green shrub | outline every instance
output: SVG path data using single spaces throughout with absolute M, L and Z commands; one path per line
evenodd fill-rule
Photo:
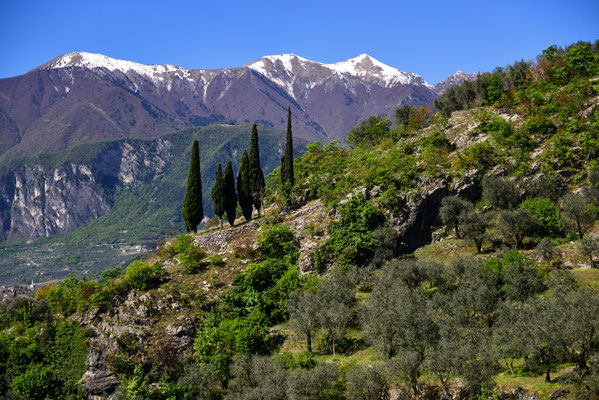
M 35 363 L 37 364 L 31 364 L 25 373 L 14 378 L 12 382 L 12 389 L 18 394 L 29 400 L 54 398 L 55 395 L 59 386 L 59 382 L 53 370 L 45 365 Z
M 274 258 L 281 259 L 287 256 L 293 260 L 297 259 L 297 244 L 295 236 L 292 230 L 286 226 L 282 225 L 276 225 L 273 227 L 260 232 L 257 239 L 260 250 L 264 258 Z
M 171 245 L 175 255 L 187 252 L 193 246 L 194 240 L 192 236 L 185 234 L 181 234 L 175 239 Z
M 225 262 L 222 257 L 218 254 L 212 254 L 212 255 L 208 257 L 211 265 L 219 267 L 225 265 Z
M 49 359 L 56 376 L 72 391 L 77 391 L 78 384 L 77 383 L 87 368 L 87 359 L 88 353 L 86 332 L 82 329 L 78 323 L 74 322 L 69 323 L 65 322 L 57 322 L 54 328 L 54 337 L 49 350 L 46 355 Z
M 102 271 L 102 284 L 105 285 L 112 283 L 115 280 L 122 274 L 121 268 L 117 267 L 116 268 L 110 269 L 109 269 Z
M 207 263 L 205 262 L 206 254 L 201 248 L 192 245 L 183 252 L 178 255 L 179 262 L 184 266 L 186 273 L 193 274 L 206 267 Z
M 375 229 L 383 224 L 386 219 L 383 213 L 375 208 L 373 205 L 364 201 L 361 196 L 354 196 L 345 204 L 340 209 L 340 219 L 331 223 L 329 227 L 329 233 L 331 237 L 327 243 L 328 248 L 337 260 L 338 264 L 346 266 L 350 264 L 363 264 L 367 262 L 373 251 L 376 243 L 373 233 Z
M 522 134 L 529 137 L 540 136 L 544 138 L 549 137 L 555 133 L 557 129 L 553 123 L 545 117 L 541 117 L 537 116 L 532 118 L 527 119 L 521 128 Z
M 456 168 L 462 170 L 467 170 L 475 168 L 480 169 L 484 172 L 485 171 L 497 163 L 497 153 L 491 144 L 487 141 L 483 141 L 474 144 L 464 150 L 463 154 L 458 154 L 458 159 L 456 163 Z
M 238 275 L 235 279 L 234 284 L 238 287 L 245 291 L 250 290 L 260 293 L 275 285 L 278 279 L 287 271 L 290 266 L 290 264 L 284 261 L 270 258 L 258 263 L 249 264 L 245 271 L 242 275 Z
M 126 275 L 125 275 L 127 283 L 133 288 L 144 290 L 154 287 L 163 281 L 166 277 L 166 273 L 161 262 L 156 262 L 151 265 L 145 262 L 138 260 L 136 260 L 129 265 L 126 271 Z
M 376 116 L 372 115 L 362 120 L 355 126 L 351 128 L 348 134 L 347 143 L 352 147 L 364 145 L 372 145 L 382 138 L 387 137 L 391 135 L 391 129 L 392 122 L 386 119 L 384 115 L 380 115 Z
M 530 132 L 526 130 L 514 130 L 509 122 L 498 116 L 496 116 L 484 121 L 477 127 L 478 131 L 490 134 L 498 144 L 509 150 L 514 147 L 519 147 L 525 149 L 533 149 L 535 146 L 535 142 L 530 135 Z
M 265 316 L 259 310 L 255 310 L 246 318 L 223 319 L 216 314 L 211 314 L 207 319 L 203 329 L 198 334 L 194 342 L 195 353 L 200 362 L 205 362 L 217 366 L 221 371 L 226 370 L 230 361 L 232 356 L 236 353 L 251 354 L 261 354 L 266 352 L 266 346 L 265 341 L 268 334 L 268 327 Z
M 496 102 L 500 99 L 503 94 L 503 84 L 500 75 L 492 75 L 489 79 L 489 83 L 487 89 L 487 97 L 490 104 L 492 104 Z
M 541 232 L 538 232 L 538 236 L 547 236 L 554 237 L 561 233 L 561 218 L 559 210 L 551 200 L 543 197 L 535 197 L 524 200 L 521 204 L 519 208 L 528 210 L 538 222 L 541 228 Z

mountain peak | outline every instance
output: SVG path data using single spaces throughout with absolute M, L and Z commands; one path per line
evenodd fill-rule
M 94 69 L 103 68 L 112 71 L 120 71 L 124 73 L 133 72 L 152 78 L 152 79 L 162 74 L 170 72 L 180 71 L 184 73 L 189 71 L 183 68 L 169 64 L 157 65 L 147 65 L 129 61 L 116 59 L 100 54 L 84 52 L 70 52 L 52 60 L 37 69 L 58 69 L 71 67 L 78 68 Z
M 433 89 L 437 95 L 441 94 L 448 88 L 459 84 L 467 80 L 471 81 L 477 78 L 477 74 L 468 73 L 461 71 L 457 71 L 450 75 L 438 83 L 433 86 Z
M 268 75 L 266 72 L 271 69 L 285 70 L 289 74 L 293 73 L 294 67 L 296 65 L 311 61 L 295 54 L 290 53 L 288 54 L 272 55 L 264 56 L 253 62 L 246 65 L 246 66 L 263 74 Z
M 344 61 L 325 65 L 341 74 L 348 74 L 365 78 L 376 78 L 381 81 L 387 87 L 397 84 L 419 84 L 431 87 L 422 78 L 415 74 L 401 71 L 385 64 L 379 61 L 367 54 L 363 53 L 353 58 Z

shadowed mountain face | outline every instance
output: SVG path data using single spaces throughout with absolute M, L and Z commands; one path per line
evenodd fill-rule
M 431 86 L 417 75 L 396 70 L 366 55 L 335 64 L 324 64 L 307 60 L 294 55 L 267 56 L 240 68 L 216 70 L 185 69 L 171 65 L 144 65 L 88 53 L 69 53 L 21 76 L 0 80 L 0 154 L 4 159 L 66 149 L 85 142 L 129 137 L 153 138 L 170 131 L 222 121 L 255 122 L 285 130 L 287 106 L 291 107 L 295 135 L 311 140 L 344 140 L 350 127 L 366 116 L 381 113 L 391 115 L 396 107 L 404 103 L 415 105 L 431 104 L 436 96 L 448 86 Z

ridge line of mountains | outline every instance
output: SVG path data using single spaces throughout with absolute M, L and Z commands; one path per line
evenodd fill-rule
M 145 65 L 85 52 L 73 52 L 61 56 L 23 75 L 0 80 L 0 162 L 20 157 L 68 149 L 83 143 L 132 137 L 149 139 L 184 128 L 220 122 L 254 122 L 281 130 L 285 128 L 284 114 L 291 105 L 295 135 L 308 140 L 344 140 L 350 128 L 361 119 L 374 114 L 392 115 L 395 108 L 403 104 L 415 106 L 430 105 L 446 88 L 476 76 L 459 71 L 435 85 L 431 85 L 419 76 L 390 67 L 365 54 L 334 64 L 319 63 L 291 54 L 263 57 L 242 67 L 227 69 L 187 69 L 171 65 Z

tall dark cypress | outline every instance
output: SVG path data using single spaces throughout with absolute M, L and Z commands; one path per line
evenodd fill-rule
M 265 181 L 263 172 L 260 166 L 260 162 L 258 138 L 257 125 L 253 123 L 250 143 L 249 160 L 249 169 L 250 189 L 253 206 L 257 210 L 259 215 L 262 207 L 264 197 L 265 185 Z
M 251 220 L 252 216 L 253 204 L 251 196 L 249 172 L 249 157 L 246 149 L 245 148 L 241 157 L 238 172 L 236 185 L 237 189 L 238 201 L 244 217 L 247 221 Z
M 227 215 L 228 222 L 232 226 L 234 226 L 235 222 L 237 207 L 237 197 L 235 189 L 235 178 L 233 170 L 231 161 L 228 161 L 225 168 L 224 175 L 224 202 L 225 200 L 224 208 Z
M 197 140 L 193 141 L 187 184 L 182 211 L 182 215 L 186 225 L 187 232 L 193 231 L 197 234 L 197 226 L 202 220 L 204 215 L 202 201 L 202 189 L 199 152 L 199 145 Z
M 281 186 L 282 190 L 287 198 L 290 194 L 291 188 L 293 187 L 294 183 L 293 156 L 293 144 L 291 122 L 291 114 L 290 107 L 288 107 L 287 137 L 286 141 L 286 145 L 284 155 L 281 159 Z
M 211 191 L 211 196 L 213 200 L 213 204 L 212 208 L 216 216 L 218 216 L 220 220 L 221 230 L 223 227 L 222 219 L 225 209 L 225 205 L 224 182 L 221 164 L 219 162 L 217 169 L 215 177 L 215 181 Z

